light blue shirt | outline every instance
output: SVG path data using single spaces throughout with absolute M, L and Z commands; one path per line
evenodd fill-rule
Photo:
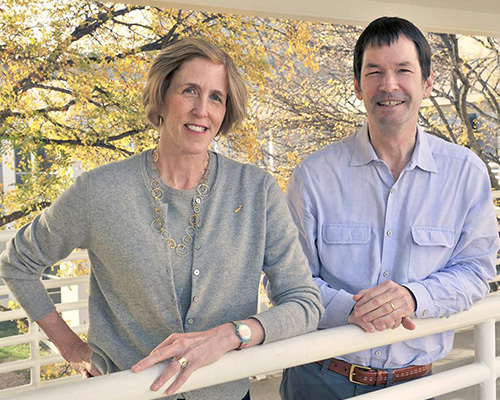
M 300 240 L 309 262 L 313 277 L 321 292 L 323 304 L 326 310 L 319 327 L 324 328 L 345 325 L 354 304 L 352 296 L 361 290 L 373 287 L 389 279 L 408 287 L 418 301 L 414 317 L 423 318 L 445 317 L 470 308 L 473 303 L 486 295 L 489 289 L 488 280 L 494 276 L 498 237 L 497 225 L 492 201 L 489 177 L 484 163 L 471 151 L 428 134 L 418 127 L 416 145 L 411 159 L 396 181 L 386 163 L 378 158 L 370 142 L 366 124 L 358 132 L 311 155 L 296 168 L 287 189 L 287 199 L 294 219 L 299 229 Z M 395 368 L 413 364 L 421 365 L 430 363 L 445 356 L 452 349 L 453 331 L 351 354 L 343 358 L 352 363 L 379 368 Z

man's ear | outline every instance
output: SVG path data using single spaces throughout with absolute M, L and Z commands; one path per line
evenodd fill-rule
M 430 96 L 431 92 L 432 92 L 434 76 L 433 72 L 431 69 L 429 76 L 424 82 L 424 97 L 426 97 Z
M 363 100 L 362 92 L 357 80 L 355 76 L 354 75 L 353 81 L 354 79 L 354 88 L 356 96 L 359 100 Z

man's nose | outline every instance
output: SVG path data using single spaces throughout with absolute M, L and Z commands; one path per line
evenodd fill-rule
M 394 73 L 390 72 L 385 74 L 384 75 L 382 81 L 380 85 L 380 90 L 389 93 L 396 91 L 399 87 L 397 78 Z

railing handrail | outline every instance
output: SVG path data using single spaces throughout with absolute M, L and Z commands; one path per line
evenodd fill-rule
M 260 346 L 256 346 L 239 352 L 233 351 L 226 354 L 218 361 L 194 372 L 184 385 L 181 391 L 189 391 L 274 371 L 319 360 L 429 335 L 436 333 L 468 327 L 489 320 L 500 320 L 500 295 L 493 294 L 473 305 L 470 310 L 444 318 L 415 320 L 416 329 L 412 331 L 401 328 L 381 332 L 367 333 L 355 326 L 346 326 L 313 332 L 308 334 Z M 152 393 L 149 389 L 151 384 L 165 368 L 164 362 L 138 374 L 134 374 L 128 370 L 88 380 L 26 392 L 10 398 L 20 400 L 52 399 L 50 400 L 67 399 L 70 392 L 72 400 L 103 399 L 116 399 L 116 388 L 120 388 L 119 398 L 123 400 L 140 398 L 145 400 L 158 398 L 164 395 L 160 392 Z M 477 373 L 477 383 L 487 372 L 483 365 L 478 364 L 469 368 Z M 464 387 L 462 382 L 455 382 L 457 388 Z M 497 365 L 497 374 L 500 369 Z

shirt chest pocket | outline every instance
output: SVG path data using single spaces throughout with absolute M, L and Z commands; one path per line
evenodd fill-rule
M 424 279 L 432 273 L 444 267 L 450 256 L 454 246 L 455 238 L 454 230 L 434 227 L 411 227 L 411 247 L 410 254 L 409 277 L 410 281 Z
M 322 264 L 326 269 L 335 283 L 333 286 L 338 286 L 345 289 L 350 288 L 352 283 L 358 283 L 367 280 L 368 269 L 371 233 L 371 226 L 364 224 L 324 224 L 322 227 L 322 239 L 319 244 L 319 252 Z

